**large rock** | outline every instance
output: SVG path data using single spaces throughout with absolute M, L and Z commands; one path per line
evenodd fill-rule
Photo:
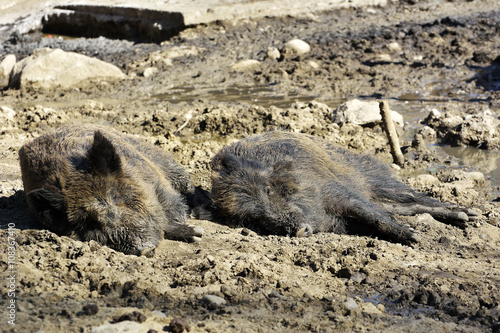
M 10 78 L 9 86 L 15 88 L 20 88 L 49 89 L 58 87 L 67 88 L 75 87 L 87 80 L 120 80 L 127 77 L 120 69 L 113 65 L 97 59 L 71 52 L 65 52 L 59 49 L 50 49 L 46 48 L 37 50 L 30 56 L 20 61 L 15 65 Z
M 351 123 L 359 125 L 366 125 L 379 123 L 383 120 L 380 114 L 379 102 L 375 101 L 363 101 L 356 99 L 343 103 L 332 112 L 332 120 L 337 123 Z M 403 119 L 402 115 L 395 111 L 391 111 L 392 119 L 398 126 L 403 126 Z

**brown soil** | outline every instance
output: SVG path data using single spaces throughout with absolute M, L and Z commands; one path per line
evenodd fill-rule
M 176 331 L 176 327 L 190 327 L 191 332 L 256 332 L 275 331 L 498 332 L 500 311 L 500 217 L 498 180 L 473 171 L 484 171 L 475 165 L 462 165 L 453 157 L 440 155 L 422 144 L 411 146 L 412 133 L 422 129 L 421 121 L 434 109 L 464 118 L 488 110 L 498 119 L 500 104 L 500 4 L 496 1 L 481 0 L 468 2 L 406 1 L 383 8 L 350 9 L 297 18 L 292 17 L 218 23 L 190 28 L 161 45 L 99 39 L 64 39 L 44 37 L 37 33 L 12 37 L 2 44 L 0 55 L 15 53 L 19 59 L 38 47 L 56 47 L 93 56 L 120 66 L 130 78 L 120 83 L 95 82 L 70 90 L 40 91 L 4 89 L 0 105 L 16 110 L 16 117 L 6 117 L 1 126 L 0 250 L 8 254 L 10 241 L 14 240 L 16 257 L 12 268 L 6 255 L 0 258 L 2 311 L 0 327 L 7 332 L 99 332 L 98 328 L 117 331 Z M 402 146 L 407 162 L 398 175 L 413 187 L 424 190 L 440 200 L 475 209 L 482 214 L 464 230 L 437 222 L 428 215 L 397 218 L 420 232 L 421 242 L 410 247 L 365 236 L 317 234 L 307 238 L 264 236 L 202 220 L 188 221 L 205 229 L 204 241 L 192 244 L 163 240 L 152 258 L 126 255 L 94 243 L 84 243 L 39 229 L 26 212 L 17 152 L 23 143 L 64 124 L 100 123 L 146 138 L 169 152 L 192 173 L 194 183 L 208 189 L 210 185 L 209 161 L 222 146 L 248 135 L 278 128 L 317 135 L 354 150 L 370 153 L 387 162 L 391 160 L 387 141 L 380 126 L 368 127 L 333 124 L 330 117 L 333 104 L 355 97 L 387 99 L 398 111 L 411 113 L 414 120 L 407 124 Z M 300 57 L 283 52 L 280 61 L 267 58 L 267 47 L 282 48 L 285 41 L 298 37 L 311 44 L 311 52 Z M 261 67 L 232 72 L 231 66 L 241 59 L 261 59 Z M 8 305 L 15 299 L 15 326 L 9 324 Z M 9 293 L 10 274 L 15 274 L 15 298 Z M 142 76 L 149 66 L 159 69 L 153 76 Z M 186 318 L 171 325 L 173 318 Z M 432 173 L 435 177 L 417 176 Z

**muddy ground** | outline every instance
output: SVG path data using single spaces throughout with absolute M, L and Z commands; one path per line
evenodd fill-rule
M 464 117 L 490 111 L 497 119 L 500 112 L 500 4 L 496 1 L 402 1 L 384 8 L 349 9 L 303 17 L 270 18 L 254 21 L 221 22 L 190 28 L 160 45 L 102 39 L 64 39 L 36 33 L 8 38 L 0 47 L 0 56 L 13 52 L 20 59 L 39 47 L 53 47 L 93 56 L 121 67 L 129 79 L 117 83 L 97 82 L 67 90 L 41 91 L 9 89 L 0 92 L 0 104 L 15 109 L 16 115 L 2 119 L 0 175 L 0 249 L 7 255 L 9 235 L 15 237 L 15 266 L 10 268 L 5 254 L 0 258 L 2 307 L 0 325 L 4 332 L 73 332 L 176 331 L 168 326 L 174 318 L 184 318 L 192 332 L 384 331 L 389 332 L 500 332 L 500 228 L 499 185 L 491 166 L 482 169 L 481 163 L 466 165 L 452 156 L 435 153 L 432 140 L 412 146 L 412 135 L 425 126 L 419 122 L 433 110 Z M 100 123 L 142 137 L 170 152 L 192 173 L 194 183 L 209 189 L 209 160 L 222 146 L 251 134 L 279 128 L 318 135 L 356 151 L 372 154 L 390 163 L 389 147 L 380 126 L 365 127 L 332 123 L 330 115 L 336 103 L 356 97 L 389 100 L 390 105 L 405 115 L 412 114 L 403 132 L 406 165 L 396 172 L 406 183 L 439 199 L 473 209 L 482 214 L 464 230 L 437 222 L 428 215 L 397 218 L 420 232 L 421 242 L 409 247 L 367 236 L 319 234 L 306 238 L 263 236 L 207 221 L 189 220 L 205 229 L 203 241 L 192 244 L 162 240 L 153 258 L 126 255 L 96 244 L 77 241 L 42 230 L 27 215 L 17 153 L 23 143 L 62 125 L 80 123 Z M 282 52 L 279 61 L 267 57 L 268 46 L 282 49 L 284 42 L 297 37 L 311 44 L 311 52 L 300 56 Z M 242 71 L 231 71 L 232 64 L 245 59 L 261 60 L 260 66 Z M 11 325 L 7 305 L 15 300 L 15 326 Z M 11 281 L 15 283 L 15 298 L 8 294 Z M 153 75 L 144 75 L 146 68 L 157 68 Z M 14 268 L 15 280 L 7 280 Z

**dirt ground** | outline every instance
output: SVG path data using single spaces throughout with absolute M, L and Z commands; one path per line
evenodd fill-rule
M 65 39 L 36 33 L 8 38 L 0 47 L 0 57 L 11 52 L 21 59 L 40 47 L 52 47 L 96 57 L 119 66 L 129 77 L 122 82 L 92 82 L 74 89 L 47 91 L 8 89 L 0 91 L 0 105 L 14 109 L 17 115 L 2 118 L 0 141 L 0 248 L 3 253 L 11 252 L 9 242 L 15 239 L 15 259 L 3 254 L 0 259 L 2 304 L 0 327 L 4 332 L 181 332 L 170 324 L 174 318 L 184 318 L 178 325 L 193 332 L 266 332 L 271 331 L 352 332 L 500 332 L 500 185 L 492 169 L 481 169 L 481 163 L 466 165 L 453 156 L 438 154 L 427 136 L 425 144 L 412 144 L 413 134 L 423 129 L 422 122 L 433 108 L 449 116 L 471 117 L 489 111 L 497 120 L 500 110 L 500 4 L 496 1 L 402 1 L 384 8 L 347 9 L 304 17 L 269 18 L 253 21 L 220 22 L 190 28 L 160 45 L 103 39 Z M 208 189 L 210 185 L 209 159 L 223 146 L 248 135 L 278 128 L 317 135 L 356 151 L 369 153 L 387 162 L 391 161 L 388 144 L 381 127 L 332 123 L 331 112 L 339 102 L 357 97 L 389 100 L 390 105 L 408 118 L 402 144 L 407 162 L 403 168 L 395 171 L 403 181 L 444 201 L 474 209 L 482 215 L 464 229 L 442 224 L 427 214 L 397 219 L 419 231 L 421 242 L 410 247 L 367 236 L 319 234 L 306 238 L 265 236 L 193 218 L 188 222 L 205 228 L 202 242 L 192 244 L 163 240 L 152 258 L 125 255 L 93 242 L 82 242 L 41 230 L 27 214 L 17 152 L 23 143 L 62 125 L 84 123 L 104 124 L 146 139 L 168 151 L 191 172 L 194 183 Z M 310 44 L 311 52 L 298 56 L 282 50 L 284 42 L 297 37 Z M 261 61 L 258 67 L 235 71 L 230 66 L 247 58 Z M 268 46 L 282 51 L 278 61 L 267 56 Z M 15 304 L 15 326 L 8 323 L 12 299 Z

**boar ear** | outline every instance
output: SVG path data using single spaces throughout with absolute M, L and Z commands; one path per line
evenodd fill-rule
M 242 165 L 241 166 L 241 161 L 238 157 L 233 154 L 229 153 L 227 153 L 222 155 L 220 162 L 221 165 L 227 173 L 230 173 L 236 170 L 241 169 Z
M 119 156 L 117 153 L 115 148 L 111 142 L 106 138 L 103 135 L 100 131 L 96 131 L 94 135 L 94 140 L 91 148 L 88 153 L 88 157 L 91 170 L 95 172 L 105 174 L 109 174 L 121 170 L 121 161 Z
M 42 188 L 31 191 L 27 194 L 27 200 L 33 212 L 39 219 L 42 224 L 51 228 L 61 231 L 64 229 L 66 218 L 66 203 L 64 197 L 57 189 Z

